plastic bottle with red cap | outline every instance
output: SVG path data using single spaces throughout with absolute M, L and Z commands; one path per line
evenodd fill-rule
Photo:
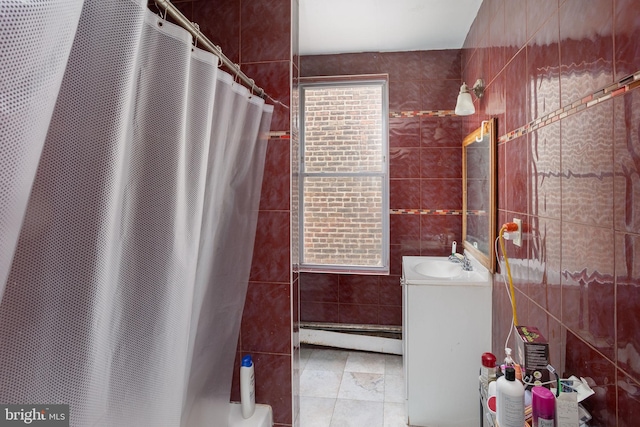
M 481 379 L 484 385 L 486 385 L 490 382 L 496 380 L 496 356 L 489 352 L 482 353 L 481 362 Z

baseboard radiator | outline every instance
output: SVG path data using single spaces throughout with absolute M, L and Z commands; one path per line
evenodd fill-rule
M 402 328 L 398 326 L 376 325 L 345 324 L 314 322 L 300 322 L 300 338 L 301 344 L 307 344 L 348 349 L 400 355 L 402 352 Z

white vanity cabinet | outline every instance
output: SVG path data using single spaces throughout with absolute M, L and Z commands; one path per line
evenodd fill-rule
M 403 357 L 406 388 L 406 408 L 407 424 L 414 426 L 439 427 L 458 427 L 480 426 L 481 417 L 478 384 L 482 353 L 491 351 L 492 290 L 491 277 L 486 269 L 470 256 L 473 271 L 456 270 L 446 273 L 436 265 L 448 262 L 446 257 L 403 257 Z M 433 274 L 438 277 L 429 276 L 430 266 L 435 266 Z

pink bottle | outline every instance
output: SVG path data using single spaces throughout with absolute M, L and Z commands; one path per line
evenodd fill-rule
M 532 387 L 532 405 L 533 427 L 555 427 L 555 397 L 549 389 L 539 386 Z

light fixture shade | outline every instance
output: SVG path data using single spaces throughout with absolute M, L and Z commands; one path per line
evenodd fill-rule
M 475 108 L 470 94 L 468 88 L 464 82 L 461 86 L 456 105 L 454 113 L 459 116 L 463 116 L 470 115 L 475 113 Z

